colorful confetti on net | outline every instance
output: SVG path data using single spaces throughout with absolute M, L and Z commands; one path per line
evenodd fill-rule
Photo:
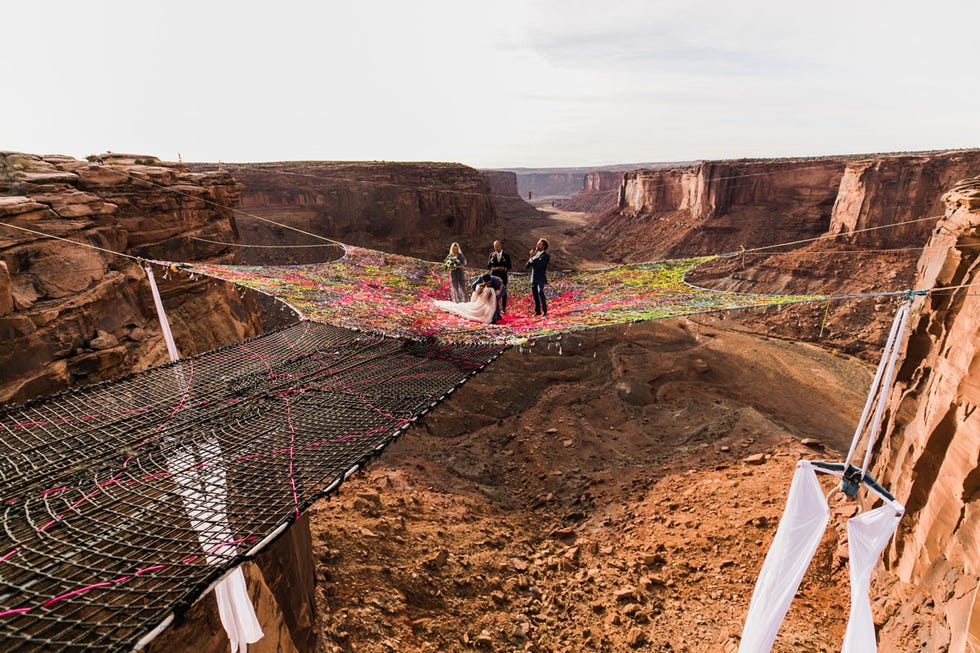
M 295 309 L 301 316 L 312 321 L 403 338 L 430 339 L 451 343 L 484 342 L 506 344 L 568 332 L 618 324 L 719 311 L 821 300 L 824 296 L 751 294 L 709 290 L 691 285 L 683 279 L 690 269 L 715 257 L 690 258 L 620 266 L 601 270 L 549 272 L 546 290 L 550 311 L 545 317 L 534 316 L 527 275 L 511 273 L 508 288 L 508 311 L 497 324 L 487 325 L 447 313 L 434 306 L 434 300 L 446 300 L 450 298 L 449 274 L 439 263 L 345 245 L 346 255 L 336 261 L 300 266 L 245 266 L 194 264 L 189 271 L 221 279 L 276 297 Z M 467 268 L 469 280 L 474 280 L 486 271 Z

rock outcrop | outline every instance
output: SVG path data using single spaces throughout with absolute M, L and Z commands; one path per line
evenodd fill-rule
M 103 154 L 102 165 L 60 156 L 39 156 L 0 152 L 0 223 L 0 230 L 0 401 L 21 401 L 77 385 L 113 378 L 167 360 L 145 273 L 135 260 L 111 252 L 164 260 L 232 260 L 231 248 L 191 239 L 195 236 L 223 243 L 234 239 L 231 216 L 240 187 L 228 173 L 191 173 L 176 164 L 164 163 L 152 157 Z M 171 284 L 158 273 L 158 280 L 179 350 L 186 356 L 258 333 L 261 325 L 235 291 L 226 285 L 190 280 L 184 275 Z M 88 247 L 65 241 L 84 242 Z
M 429 259 L 441 259 L 450 242 L 480 235 L 495 225 L 497 216 L 488 182 L 477 170 L 460 164 L 433 163 L 347 162 L 288 162 L 260 164 L 225 164 L 220 167 L 244 185 L 235 225 L 244 244 L 315 245 L 323 242 L 315 237 L 267 223 L 271 220 L 310 233 L 355 245 L 384 249 Z M 334 250 L 313 247 L 306 249 L 278 250 L 247 249 L 242 255 L 250 263 L 301 263 L 326 260 L 337 255 Z M 194 164 L 194 170 L 215 169 L 211 164 Z
M 621 199 L 620 194 L 623 187 L 624 173 L 615 171 L 595 171 L 588 173 L 585 177 L 582 190 L 572 197 L 562 202 L 561 207 L 565 210 L 599 214 L 606 213 L 618 207 Z
M 932 228 L 928 218 L 942 215 L 942 194 L 958 180 L 975 174 L 980 168 L 980 150 L 797 159 L 714 161 L 691 166 L 654 170 L 637 170 L 624 174 L 617 206 L 596 221 L 592 234 L 615 249 L 620 260 L 639 260 L 733 251 L 742 246 L 752 248 L 828 235 L 854 246 L 892 248 L 922 244 Z M 894 223 L 909 223 L 896 228 L 876 229 Z M 637 243 L 623 249 L 623 240 Z
M 493 203 L 502 222 L 518 220 L 525 218 L 540 218 L 546 217 L 520 196 L 518 190 L 517 176 L 515 172 L 496 170 L 481 170 L 491 189 Z M 480 249 L 486 249 L 487 237 L 478 242 L 471 238 L 465 236 L 464 240 Z M 499 227 L 491 230 L 496 238 L 505 236 Z
M 512 198 L 510 197 L 519 198 L 517 179 L 516 173 L 508 171 L 498 170 L 480 170 L 481 173 L 487 181 L 490 187 L 494 199 L 501 197 Z
M 910 245 L 917 246 L 927 239 L 937 219 L 944 214 L 943 193 L 957 182 L 980 172 L 980 150 L 959 151 L 874 158 L 849 162 L 844 171 L 835 202 L 828 234 L 855 234 L 846 239 L 853 244 L 871 248 L 897 248 Z M 861 232 L 866 229 L 901 223 L 898 227 Z
M 624 174 L 616 208 L 602 216 L 593 229 L 595 236 L 616 248 L 620 260 L 650 259 L 699 254 L 712 254 L 735 250 L 742 246 L 764 246 L 776 242 L 810 237 L 826 232 L 845 164 L 842 158 L 727 161 L 707 162 L 691 167 L 631 171 Z
M 980 337 L 980 297 L 977 293 L 980 232 L 980 175 L 958 185 L 944 197 L 946 211 L 919 260 L 916 287 L 936 290 L 918 302 L 911 323 L 907 351 L 889 398 L 888 412 L 874 472 L 906 506 L 907 512 L 884 558 L 888 568 L 876 580 L 877 589 L 885 594 L 876 606 L 881 619 L 879 652 L 890 653 L 912 650 L 963 653 L 979 650 L 980 644 L 980 416 L 976 410 L 980 402 Z

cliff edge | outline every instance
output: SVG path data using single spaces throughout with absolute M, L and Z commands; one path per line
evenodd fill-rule
M 959 183 L 943 197 L 947 209 L 927 244 L 918 263 L 917 288 L 937 288 L 915 307 L 906 354 L 890 396 L 888 415 L 878 453 L 877 474 L 908 509 L 885 556 L 886 567 L 875 580 L 881 597 L 876 606 L 884 620 L 879 631 L 881 653 L 915 650 L 966 653 L 980 649 L 980 421 L 976 410 L 980 402 L 980 296 L 977 292 L 980 234 L 980 176 Z
M 0 222 L 11 226 L 0 226 L 0 395 L 0 401 L 18 402 L 78 385 L 114 378 L 168 360 L 145 274 L 135 259 L 111 254 L 119 251 L 131 256 L 172 260 L 233 261 L 230 249 L 191 238 L 223 242 L 234 240 L 231 216 L 241 188 L 228 173 L 191 173 L 181 166 L 151 157 L 105 154 L 98 163 L 66 157 L 0 152 Z M 262 324 L 230 285 L 183 278 L 171 284 L 158 273 L 158 281 L 179 349 L 186 356 L 259 333 Z

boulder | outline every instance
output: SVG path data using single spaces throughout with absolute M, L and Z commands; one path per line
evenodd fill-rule
M 36 218 L 50 213 L 47 206 L 28 197 L 18 196 L 0 196 L 0 219 L 6 220 L 14 217 L 25 218 Z
M 112 348 L 78 355 L 69 359 L 68 364 L 69 371 L 76 376 L 84 376 L 99 375 L 102 371 L 110 370 L 122 362 L 126 354 L 126 349 L 123 345 Z
M 89 342 L 89 347 L 94 350 L 100 351 L 110 349 L 119 345 L 119 340 L 113 335 L 101 329 L 97 331 L 97 337 L 93 339 Z

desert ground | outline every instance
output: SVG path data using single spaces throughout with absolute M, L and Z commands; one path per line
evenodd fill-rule
M 724 318 L 703 316 L 602 329 L 511 349 L 390 447 L 368 470 L 345 483 L 339 496 L 319 503 L 310 514 L 317 560 L 317 587 L 324 651 L 735 651 L 757 574 L 783 509 L 794 466 L 800 458 L 839 460 L 847 445 L 872 375 L 867 363 L 815 345 L 731 330 Z M 845 519 L 856 511 L 855 504 L 833 497 L 834 518 L 773 649 L 783 652 L 838 651 L 847 618 Z M 525 240 L 548 237 L 560 268 L 608 265 L 575 238 L 587 216 L 542 206 L 548 215 L 511 225 Z

